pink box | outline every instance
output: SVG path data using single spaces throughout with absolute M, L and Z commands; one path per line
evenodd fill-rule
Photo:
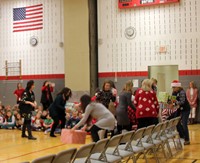
M 87 133 L 86 132 L 81 130 L 77 130 L 73 131 L 69 129 L 62 129 L 61 134 L 61 141 L 62 143 L 71 144 L 85 144 L 86 137 Z

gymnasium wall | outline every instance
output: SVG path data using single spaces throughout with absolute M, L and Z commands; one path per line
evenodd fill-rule
M 0 100 L 5 105 L 9 104 L 11 105 L 15 103 L 15 98 L 13 92 L 16 88 L 17 82 L 22 82 L 23 87 L 25 87 L 28 80 L 32 79 L 35 81 L 36 87 L 35 89 L 36 99 L 38 103 L 40 102 L 41 90 L 42 85 L 45 80 L 49 80 L 56 83 L 55 92 L 52 94 L 55 94 L 63 88 L 65 75 L 64 74 L 64 51 L 63 44 L 64 40 L 63 7 L 63 0 L 36 0 L 32 1 L 22 0 L 1 0 L 0 5 L 0 66 Z M 19 32 L 14 31 L 21 28 L 15 28 L 15 22 L 13 18 L 13 9 L 17 8 L 34 6 L 39 4 L 41 8 L 41 13 L 35 16 L 41 16 L 40 26 L 37 30 L 17 31 Z M 8 77 L 6 79 L 6 74 L 5 63 L 6 59 L 8 63 L 19 62 L 21 59 L 21 79 L 18 69 L 9 69 Z M 35 37 L 38 41 L 38 43 L 35 47 L 30 44 L 31 37 Z M 27 24 L 23 24 L 19 26 L 22 26 L 28 29 Z M 34 23 L 30 24 L 33 25 Z
M 148 78 L 148 66 L 159 65 L 178 65 L 179 69 L 179 77 L 184 89 L 187 89 L 190 81 L 194 81 L 197 85 L 198 89 L 200 90 L 200 28 L 199 30 L 200 22 L 200 0 L 182 0 L 178 3 L 136 8 L 124 9 L 118 9 L 118 0 L 107 0 L 105 1 L 98 1 L 98 31 L 99 79 L 99 86 L 101 87 L 105 79 L 110 79 L 114 81 L 119 91 L 120 92 L 125 81 L 130 80 L 138 80 L 139 84 L 144 78 Z M 197 113 L 197 118 L 200 114 L 200 104 Z M 200 122 L 200 117 L 196 120 Z M 199 105 L 200 103 L 200 97 L 199 99 Z M 200 96 L 200 91 L 199 92 L 199 98 Z
M 127 9 L 118 9 L 118 0 L 107 0 L 105 1 L 98 1 L 98 25 L 99 73 L 99 82 L 102 86 L 103 81 L 108 78 L 113 79 L 121 91 L 121 89 L 124 81 L 128 79 L 136 79 L 141 80 L 148 77 L 148 66 L 159 65 L 178 65 L 179 69 L 179 77 L 185 89 L 188 85 L 190 80 L 194 80 L 200 88 L 200 77 L 199 79 L 200 71 L 200 29 L 198 28 L 200 25 L 200 0 L 182 0 L 178 3 L 169 4 L 144 7 L 139 7 Z

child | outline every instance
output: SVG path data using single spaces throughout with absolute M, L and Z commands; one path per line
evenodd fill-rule
M 20 130 L 22 129 L 23 121 L 23 120 L 20 114 L 18 112 L 16 115 L 16 128 Z
M 178 107 L 174 106 L 174 105 L 172 101 L 169 101 L 166 106 L 167 107 L 163 109 L 161 114 L 162 122 L 164 122 L 165 121 L 173 118 L 177 116 L 176 115 Z
M 41 131 L 43 124 L 43 122 L 41 118 L 41 113 L 37 113 L 35 117 L 33 118 L 32 122 L 32 126 L 33 130 L 37 131 Z
M 6 129 L 10 128 L 14 129 L 15 123 L 15 119 L 14 114 L 13 116 L 11 111 L 7 111 L 5 118 L 5 120 L 2 125 L 2 128 Z
M 50 116 L 49 113 L 44 121 L 43 126 L 45 131 L 44 132 L 46 135 L 47 133 L 52 126 L 53 122 L 53 120 Z
M 80 120 L 78 116 L 76 115 L 78 115 L 77 111 L 73 111 L 72 114 L 71 118 L 69 119 L 67 123 L 66 128 L 70 129 L 74 127 Z

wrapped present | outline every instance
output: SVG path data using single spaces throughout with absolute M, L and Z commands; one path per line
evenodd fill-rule
M 75 130 L 75 131 L 68 129 L 62 129 L 61 134 L 61 142 L 68 144 L 85 144 L 86 137 L 87 133 L 85 131 L 79 130 Z
M 158 95 L 158 101 L 160 102 L 167 103 L 169 97 L 169 93 L 165 92 L 159 92 Z

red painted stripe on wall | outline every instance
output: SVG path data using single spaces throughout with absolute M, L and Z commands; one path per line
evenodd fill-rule
M 99 78 L 114 77 L 129 77 L 138 76 L 145 77 L 143 76 L 148 76 L 148 71 L 139 71 L 135 72 L 107 72 L 99 73 L 98 76 Z M 179 76 L 195 75 L 200 75 L 200 70 L 179 70 Z
M 63 74 L 39 74 L 35 75 L 25 75 L 21 76 L 21 78 L 18 76 L 8 76 L 6 79 L 6 76 L 0 76 L 0 80 L 27 80 L 36 79 L 34 80 L 41 79 L 64 79 L 65 77 L 65 75 Z

